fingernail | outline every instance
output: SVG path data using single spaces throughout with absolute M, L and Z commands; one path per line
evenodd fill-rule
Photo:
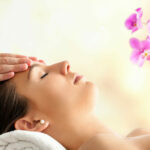
M 21 69 L 25 70 L 28 69 L 28 65 L 26 64 L 22 64 L 20 65 Z
M 27 62 L 28 66 L 31 66 L 32 60 L 29 59 Z
M 15 73 L 14 72 L 10 72 L 9 76 L 11 76 L 11 77 L 15 75 Z
M 37 60 L 40 62 L 45 64 L 45 61 L 43 60 Z
M 29 57 L 31 59 L 35 61 L 38 60 L 37 57 L 31 57 L 33 56 Z

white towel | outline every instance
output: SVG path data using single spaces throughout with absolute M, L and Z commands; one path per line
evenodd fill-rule
M 65 150 L 67 149 L 60 144 L 60 143 L 50 136 L 46 134 L 39 132 L 30 131 L 20 130 L 13 130 L 15 131 L 8 132 L 1 135 L 0 136 L 0 150 Z

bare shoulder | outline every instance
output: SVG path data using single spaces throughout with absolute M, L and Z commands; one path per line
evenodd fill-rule
M 138 128 L 136 129 L 135 129 L 128 134 L 127 137 L 131 137 L 145 135 L 150 135 L 150 129 Z
M 99 150 L 101 149 L 106 150 L 114 150 L 118 149 L 127 150 L 140 150 L 136 148 L 134 144 L 128 142 L 125 138 L 121 138 L 115 135 L 109 134 L 97 134 L 97 135 L 93 137 L 85 143 L 78 149 L 81 150 L 92 150 L 90 149 Z
M 150 134 L 140 134 L 142 135 L 134 136 L 126 137 L 126 138 L 129 142 L 133 144 L 137 147 L 142 150 L 150 150 Z
M 150 148 L 150 129 L 140 128 L 136 128 L 138 129 L 135 129 L 132 131 L 126 136 L 127 140 L 133 143 L 138 147 L 143 150 L 149 150 Z

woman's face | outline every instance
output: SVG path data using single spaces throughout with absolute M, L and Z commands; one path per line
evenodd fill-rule
M 68 61 L 63 61 L 58 63 L 54 64 L 48 66 L 44 64 L 36 62 L 27 71 L 19 73 L 17 73 L 13 80 L 14 84 L 15 82 L 17 92 L 22 95 L 28 98 L 30 106 L 36 110 L 37 111 L 41 112 L 52 121 L 55 122 L 70 121 L 74 119 L 92 112 L 93 111 L 94 103 L 97 93 L 97 87 L 91 82 L 87 81 L 85 77 L 84 77 L 74 84 L 74 80 L 77 73 L 70 71 L 70 65 Z

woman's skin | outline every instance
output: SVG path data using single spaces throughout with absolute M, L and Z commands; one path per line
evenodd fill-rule
M 141 129 L 136 129 L 134 130 L 125 137 L 120 137 L 110 134 L 98 134 L 93 137 L 86 142 L 85 144 L 81 145 L 80 149 L 78 150 L 92 150 L 90 149 L 99 150 L 119 150 L 117 149 L 126 150 L 149 150 L 150 148 L 150 130 L 143 129 L 139 128 Z
M 38 61 L 42 63 L 44 63 L 44 61 L 43 60 L 39 60 L 35 57 L 28 57 L 23 55 L 15 54 L 4 53 L 0 53 L 0 81 L 8 80 L 9 79 L 14 77 L 15 73 L 15 72 L 19 72 L 24 71 L 28 69 L 28 66 L 30 66 L 32 61 Z
M 51 136 L 58 141 L 65 147 L 69 150 L 101 150 L 116 150 L 120 149 L 125 150 L 140 150 L 137 148 L 141 148 L 141 144 L 137 145 L 142 141 L 130 137 L 126 138 L 123 138 L 114 132 L 101 122 L 99 120 L 94 114 L 94 104 L 98 97 L 98 89 L 95 84 L 89 81 L 84 77 L 75 84 L 74 83 L 74 77 L 76 73 L 72 72 L 68 61 L 64 61 L 54 64 L 48 66 L 38 62 L 33 62 L 30 69 L 24 72 L 17 73 L 11 81 L 16 85 L 16 89 L 18 93 L 28 98 L 30 107 L 28 112 L 26 115 L 15 122 L 15 128 L 20 130 L 37 131 L 45 133 Z M 45 124 L 39 124 L 41 119 L 45 120 Z M 146 148 L 141 150 L 147 150 Z

